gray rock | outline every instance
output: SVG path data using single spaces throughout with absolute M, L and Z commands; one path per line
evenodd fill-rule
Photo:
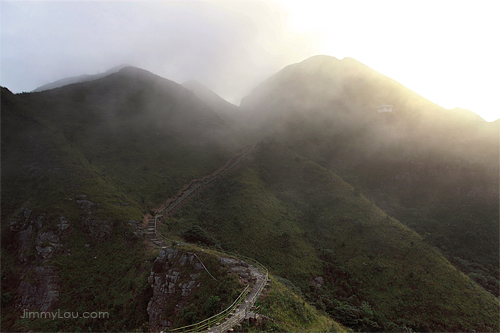
M 65 217 L 61 216 L 60 217 L 60 221 L 57 226 L 60 233 L 64 233 L 69 230 L 71 226 L 68 221 L 67 221 Z
M 39 245 L 44 244 L 42 243 L 58 244 L 60 241 L 59 237 L 56 235 L 55 235 L 53 231 L 49 231 L 38 235 L 37 239 L 36 240 L 36 244 Z
M 59 276 L 52 266 L 38 266 L 34 267 L 29 267 L 25 273 L 31 272 L 36 283 L 32 281 L 21 281 L 17 289 L 19 300 L 15 306 L 20 309 L 43 311 L 44 312 L 53 310 L 57 306 L 59 298 Z
M 150 329 L 153 331 L 159 331 L 167 329 L 171 324 L 168 317 L 164 312 L 165 305 L 176 300 L 176 309 L 182 309 L 186 304 L 189 296 L 200 283 L 197 279 L 201 273 L 192 272 L 195 270 L 194 265 L 197 261 L 193 254 L 182 252 L 176 249 L 166 248 L 162 248 L 159 253 L 153 265 L 153 268 L 148 280 L 153 290 L 153 295 L 148 304 L 147 310 L 149 315 Z M 176 269 L 180 266 L 185 266 L 182 270 Z
M 30 224 L 25 230 L 19 231 L 17 235 L 19 247 L 20 252 L 24 252 L 28 249 L 31 237 L 33 230 L 33 228 Z
M 101 240 L 106 237 L 110 235 L 112 231 L 114 223 L 113 221 L 102 220 L 98 218 L 84 217 L 83 216 L 82 221 L 84 225 L 90 234 L 93 239 Z
M 40 256 L 44 259 L 48 259 L 48 258 L 52 257 L 52 256 L 54 252 L 54 248 L 50 246 L 45 247 L 37 246 L 36 245 L 36 250 L 39 256 Z
M 89 211 L 91 208 L 96 206 L 96 203 L 93 202 L 88 200 L 76 200 L 80 208 L 86 211 Z

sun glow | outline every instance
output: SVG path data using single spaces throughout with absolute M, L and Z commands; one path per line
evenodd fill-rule
M 321 52 L 341 59 L 347 55 L 392 78 L 442 107 L 449 108 L 462 107 L 473 111 L 489 122 L 500 118 L 500 108 L 496 100 L 496 96 L 500 90 L 500 84 L 497 78 L 500 74 L 499 57 L 499 49 L 494 42 L 496 32 L 500 31 L 500 26 L 490 2 L 459 3 L 454 1 L 345 1 L 341 2 L 307 1 L 280 1 L 289 11 L 289 30 L 319 36 L 321 43 Z

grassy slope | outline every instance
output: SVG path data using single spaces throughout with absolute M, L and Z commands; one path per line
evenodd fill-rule
M 272 319 L 266 320 L 262 327 L 256 327 L 258 332 L 262 331 L 271 332 L 269 331 L 288 332 L 349 332 L 350 330 L 332 319 L 306 302 L 304 298 L 296 294 L 276 277 L 271 277 L 271 286 L 268 290 L 264 290 L 261 298 L 256 305 L 259 309 L 259 313 Z
M 118 108 L 124 116 L 117 116 L 112 123 L 106 121 L 99 104 L 89 104 L 82 100 L 93 95 L 90 84 L 64 89 L 58 93 L 13 95 L 2 90 L 2 172 L 2 221 L 10 221 L 22 206 L 33 209 L 34 213 L 49 213 L 45 230 L 55 229 L 60 216 L 65 216 L 73 225 L 73 233 L 64 242 L 63 255 L 56 255 L 45 264 L 53 266 L 59 272 L 61 289 L 58 308 L 62 311 L 82 312 L 92 310 L 110 312 L 110 318 L 105 320 L 66 320 L 28 321 L 19 319 L 20 313 L 11 307 L 15 299 L 15 291 L 20 280 L 29 280 L 29 273 L 22 276 L 15 258 L 17 247 L 8 228 L 8 223 L 3 223 L 2 276 L 3 328 L 12 330 L 69 331 L 91 330 L 96 331 L 129 331 L 133 329 L 148 330 L 147 304 L 152 293 L 146 281 L 157 252 L 144 249 L 142 242 L 133 235 L 123 220 L 132 219 L 140 220 L 143 213 L 177 191 L 179 187 L 193 179 L 211 172 L 222 164 L 228 155 L 223 149 L 194 145 L 190 142 L 181 142 L 176 137 L 188 140 L 182 133 L 155 132 L 133 117 L 127 117 L 141 110 L 124 100 Z M 83 213 L 76 203 L 75 193 L 87 194 L 89 200 L 102 204 L 93 212 L 94 216 L 115 221 L 114 234 L 103 242 L 90 239 L 80 222 Z M 219 286 L 212 286 L 205 290 L 199 290 L 181 316 L 177 318 L 176 325 L 187 324 L 206 315 L 202 310 L 209 296 L 219 295 L 221 308 L 229 302 L 234 290 Z M 332 321 L 314 312 L 313 319 L 320 322 L 322 327 L 327 327 Z M 258 197 L 263 185 L 249 190 L 248 196 Z M 30 249 L 29 262 L 34 265 L 34 249 Z M 299 269 L 306 272 L 312 268 L 307 264 Z M 129 203 L 129 206 L 118 206 L 114 203 Z M 273 220 L 281 221 L 279 213 Z M 266 211 L 274 211 L 272 204 Z
M 499 170 L 499 123 L 487 123 L 481 119 L 456 110 L 447 110 L 425 99 L 396 82 L 352 59 L 339 60 L 328 56 L 314 56 L 300 63 L 288 66 L 265 81 L 242 101 L 242 106 L 262 121 L 261 129 L 276 137 L 277 131 L 286 145 L 296 152 L 337 173 L 367 196 L 386 212 L 417 231 L 430 244 L 440 248 L 450 261 L 496 296 L 500 295 L 498 178 Z M 381 104 L 395 105 L 392 114 L 377 114 L 375 107 Z
M 14 95 L 2 88 L 2 257 L 5 264 L 2 268 L 2 292 L 9 292 L 2 298 L 3 312 L 2 320 L 4 329 L 70 330 L 128 330 L 142 327 L 147 329 L 148 276 L 151 268 L 151 252 L 145 249 L 142 240 L 135 237 L 125 221 L 130 219 L 141 220 L 143 213 L 177 191 L 183 185 L 192 179 L 210 173 L 224 163 L 229 155 L 223 147 L 216 144 L 208 132 L 206 136 L 201 129 L 190 142 L 192 128 L 200 125 L 189 120 L 191 116 L 216 129 L 223 125 L 217 116 L 210 119 L 210 112 L 193 96 L 161 94 L 161 98 L 154 100 L 155 91 L 162 82 L 131 86 L 137 91 L 117 98 L 117 94 L 95 86 L 95 82 L 62 88 L 47 93 Z M 20 280 L 30 278 L 21 274 L 15 258 L 18 248 L 8 227 L 21 207 L 30 208 L 36 216 L 45 212 L 47 216 L 43 231 L 54 229 L 62 215 L 73 225 L 73 232 L 64 242 L 63 254 L 56 254 L 46 264 L 53 265 L 59 273 L 61 286 L 60 309 L 70 311 L 96 309 L 110 312 L 112 318 L 105 322 L 75 321 L 27 322 L 19 320 L 20 310 L 12 307 L 16 300 L 15 291 Z M 84 213 L 78 206 L 75 194 L 86 194 L 89 200 L 100 205 L 92 213 L 94 217 L 114 223 L 113 232 L 104 242 L 91 239 L 81 222 Z M 28 263 L 36 266 L 34 244 L 28 253 Z M 173 126 L 162 131 L 164 121 Z M 106 113 L 114 110 L 116 115 L 112 119 Z M 168 111 L 178 113 L 168 119 Z M 120 78 L 121 83 L 126 84 L 126 78 Z M 145 105 L 144 100 L 156 102 Z M 140 98 L 134 102 L 129 96 Z M 83 244 L 91 244 L 88 250 Z M 71 248 L 71 256 L 65 254 Z M 167 111 L 165 115 L 157 110 Z M 98 99 L 94 96 L 102 92 Z
M 274 273 L 290 280 L 302 290 L 308 299 L 348 326 L 358 330 L 396 330 L 408 326 L 418 330 L 477 330 L 494 331 L 498 329 L 498 301 L 448 262 L 439 251 L 425 243 L 419 235 L 384 213 L 336 175 L 316 164 L 298 156 L 279 145 L 269 144 L 259 148 L 253 161 L 232 174 L 227 181 L 216 184 L 197 200 L 190 203 L 164 223 L 166 232 L 179 235 L 191 225 L 198 224 L 221 246 L 255 258 L 263 263 Z M 310 279 L 316 276 L 324 277 L 323 286 L 316 286 Z
M 360 133 L 347 130 L 340 134 L 315 131 L 316 125 L 309 124 L 294 132 L 294 137 L 289 136 L 284 139 L 288 147 L 338 173 L 365 194 L 387 213 L 395 217 L 422 235 L 427 243 L 440 248 L 447 257 L 465 273 L 470 275 L 495 296 L 499 294 L 498 269 L 499 258 L 498 253 L 499 222 L 498 207 L 498 145 L 490 144 L 491 139 L 472 138 L 474 150 L 470 149 L 471 144 L 452 144 L 449 140 L 442 138 L 442 146 L 426 143 L 420 144 L 403 135 L 393 139 L 390 127 L 385 134 L 383 128 L 371 127 Z M 430 142 L 439 140 L 439 135 L 427 138 Z

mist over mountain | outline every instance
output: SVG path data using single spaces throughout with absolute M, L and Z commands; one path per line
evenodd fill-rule
M 65 78 L 49 83 L 43 85 L 33 90 L 32 92 L 41 92 L 41 91 L 53 89 L 67 85 L 95 80 L 109 75 L 116 72 L 129 65 L 123 64 L 114 67 L 110 69 L 103 73 L 95 74 L 91 75 L 85 74 L 78 76 Z
M 211 90 L 205 86 L 198 82 L 194 80 L 189 80 L 181 85 L 191 91 L 204 102 L 208 105 L 212 107 L 216 112 L 222 112 L 228 116 L 233 116 L 239 112 L 238 107 L 222 98 Z
M 259 298 L 262 320 L 253 329 L 268 331 L 498 331 L 499 259 L 499 120 L 489 123 L 467 110 L 442 108 L 395 81 L 353 59 L 316 56 L 288 66 L 261 83 L 236 107 L 196 81 L 188 81 L 182 85 L 130 65 L 101 75 L 65 79 L 32 93 L 14 94 L 2 87 L 2 325 L 6 331 L 127 331 L 172 328 L 195 323 L 225 309 L 243 289 L 246 277 L 232 275 L 220 267 L 220 253 L 231 252 L 258 260 L 268 268 L 272 281 Z M 169 239 L 169 250 L 182 255 L 175 260 L 162 256 L 146 236 L 148 220 L 165 201 L 226 166 L 243 148 L 251 152 L 238 166 L 196 194 L 173 213 L 158 218 L 158 230 Z M 83 312 L 93 308 L 113 314 L 108 320 L 21 320 L 22 311 L 53 311 L 57 309 Z M 197 252 L 220 281 L 198 270 L 191 253 Z M 157 289 L 164 274 L 166 283 Z M 160 295 L 172 297 L 167 303 Z M 189 242 L 187 250 L 179 246 Z
M 498 280 L 498 239 L 499 129 L 496 122 L 489 123 L 470 112 L 459 110 L 446 110 L 434 104 L 394 81 L 352 59 L 339 60 L 332 57 L 318 56 L 287 67 L 264 82 L 243 100 L 242 107 L 258 117 L 269 136 L 278 140 L 294 151 L 338 173 L 386 211 L 419 232 L 433 244 L 441 248 L 451 261 L 468 266 L 463 260 L 480 263 L 482 274 Z M 485 279 L 482 284 L 498 295 L 498 284 L 491 279 L 491 286 Z M 379 113 L 376 109 L 380 105 L 392 105 L 392 112 Z M 479 273 L 470 268 L 465 268 L 466 273 Z M 472 241 L 472 234 L 483 236 Z

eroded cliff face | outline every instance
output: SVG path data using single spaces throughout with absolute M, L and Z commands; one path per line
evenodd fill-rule
M 211 281 L 214 277 L 209 274 L 199 256 L 193 253 L 170 248 L 162 248 L 154 263 L 148 281 L 153 291 L 153 295 L 149 302 L 147 310 L 149 315 L 150 331 L 161 331 L 172 327 L 174 318 L 181 315 L 192 304 L 193 300 L 190 296 L 195 294 L 202 285 Z M 213 264 L 209 269 L 211 274 L 217 275 L 219 279 L 229 275 L 236 275 L 242 285 L 253 285 L 260 273 L 257 269 L 238 259 L 218 257 L 215 266 L 215 273 Z M 220 279 L 217 284 L 225 284 Z M 199 304 L 207 304 L 203 301 Z
M 59 299 L 59 273 L 55 267 L 46 263 L 55 254 L 63 254 L 64 250 L 63 240 L 71 234 L 72 226 L 64 216 L 60 216 L 54 227 L 52 222 L 47 217 L 45 213 L 36 213 L 27 208 L 22 208 L 14 221 L 10 222 L 10 230 L 13 234 L 14 242 L 16 246 L 16 263 L 20 268 L 20 280 L 16 291 L 17 295 L 14 301 L 14 307 L 20 311 L 26 310 L 30 311 L 34 310 L 46 312 L 52 310 L 57 307 Z
M 203 265 L 195 258 L 194 254 L 189 254 L 176 249 L 164 248 L 163 247 L 155 261 L 150 275 L 148 281 L 153 290 L 153 295 L 148 305 L 147 309 L 149 316 L 150 329 L 153 331 L 160 331 L 172 326 L 171 313 L 166 313 L 165 309 L 173 307 L 174 314 L 178 312 L 186 305 L 188 297 L 195 288 L 200 286 L 201 282 L 197 280 L 200 274 L 203 269 Z
M 13 295 L 13 306 L 19 311 L 38 311 L 45 312 L 54 310 L 59 305 L 60 287 L 59 272 L 56 267 L 50 264 L 52 259 L 57 255 L 72 256 L 71 248 L 68 244 L 68 238 L 72 234 L 74 226 L 65 216 L 59 216 L 59 218 L 49 217 L 43 212 L 38 212 L 23 206 L 9 223 L 10 242 L 15 260 L 15 264 L 19 269 L 19 275 L 16 289 L 11 291 Z M 92 240 L 100 242 L 110 236 L 115 222 L 101 219 L 96 214 L 98 208 L 101 204 L 90 201 L 85 194 L 72 194 L 69 200 L 75 202 L 82 212 L 81 219 L 82 228 Z

